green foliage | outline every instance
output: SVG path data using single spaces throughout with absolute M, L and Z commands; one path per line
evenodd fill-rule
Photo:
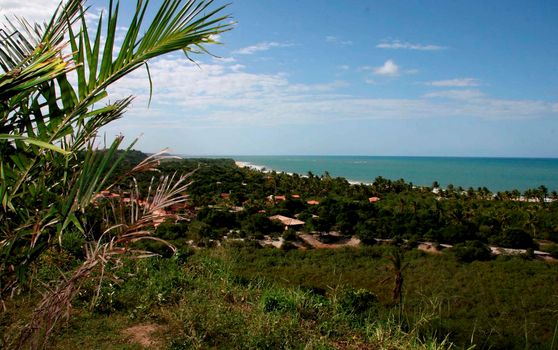
M 432 256 L 406 252 L 404 261 L 410 263 L 405 272 L 405 295 L 402 321 L 398 321 L 397 310 L 390 307 L 391 284 L 380 283 L 393 272 L 385 270 L 385 256 L 392 248 L 379 246 L 337 251 L 282 251 L 275 249 L 253 249 L 245 246 L 201 251 L 182 260 L 161 258 L 131 262 L 118 272 L 118 280 L 103 283 L 98 307 L 90 314 L 87 293 L 95 294 L 97 285 L 89 285 L 74 305 L 77 317 L 70 320 L 54 339 L 53 348 L 68 348 L 78 342 L 86 348 L 106 348 L 127 342 L 121 335 L 123 329 L 135 324 L 156 323 L 162 330 L 155 335 L 165 348 L 179 349 L 192 347 L 211 348 L 335 348 L 341 344 L 349 348 L 368 347 L 407 349 L 450 349 L 452 341 L 461 349 L 475 344 L 478 349 L 524 349 L 527 335 L 530 348 L 549 348 L 555 329 L 556 299 L 546 297 L 555 294 L 558 273 L 555 265 L 515 258 L 461 264 L 450 256 Z M 19 323 L 14 321 L 30 311 L 25 306 L 26 298 L 18 298 L 12 301 L 23 303 L 20 312 L 2 316 L 0 330 L 5 334 Z
M 285 230 L 282 236 L 285 241 L 295 241 L 298 237 L 295 230 L 291 229 Z
M 538 248 L 533 239 L 528 233 L 521 229 L 515 228 L 511 228 L 506 230 L 505 230 L 498 236 L 496 236 L 491 239 L 491 243 L 504 247 L 511 248 Z
M 0 130 L 0 300 L 30 273 L 32 264 L 52 245 L 68 233 L 80 232 L 91 241 L 99 238 L 86 236 L 98 222 L 90 221 L 87 214 L 100 191 L 114 186 L 110 180 L 121 181 L 129 174 L 121 174 L 115 179 L 114 172 L 119 170 L 127 154 L 116 152 L 123 145 L 122 137 L 117 137 L 104 151 L 97 151 L 95 144 L 100 129 L 122 116 L 133 98 L 128 97 L 103 104 L 108 98 L 107 88 L 131 72 L 147 64 L 150 59 L 176 51 L 188 53 L 205 52 L 204 46 L 213 43 L 213 36 L 231 28 L 225 21 L 229 17 L 220 15 L 223 7 L 211 8 L 212 1 L 178 0 L 164 0 L 152 21 L 148 23 L 144 15 L 149 1 L 138 2 L 124 38 L 116 50 L 115 38 L 119 19 L 119 4 L 111 1 L 108 10 L 108 16 L 99 18 L 97 23 L 91 28 L 83 0 L 64 0 L 46 26 L 28 24 L 24 19 L 15 23 L 8 22 L 0 32 Z M 79 243 L 72 237 L 64 242 L 75 254 Z M 105 229 L 116 223 L 106 224 Z
M 463 262 L 482 261 L 486 261 L 491 259 L 492 255 L 491 251 L 489 247 L 483 243 L 475 240 L 476 241 L 468 241 L 464 243 L 460 243 L 455 245 L 451 250 L 458 259 Z
M 404 271 L 405 279 L 402 322 L 405 330 L 414 329 L 423 336 L 441 336 L 440 341 L 449 333 L 448 340 L 462 346 L 471 345 L 471 337 L 478 348 L 521 349 L 525 348 L 525 332 L 527 332 L 530 346 L 537 348 L 547 348 L 552 340 L 556 321 L 555 311 L 558 306 L 556 298 L 548 297 L 556 294 L 558 270 L 556 264 L 525 260 L 519 257 L 461 263 L 450 254 L 430 255 L 411 250 L 404 253 L 403 261 L 408 264 Z M 370 308 L 370 315 L 375 317 L 374 321 L 385 322 L 390 309 L 392 315 L 397 314 L 398 307 L 392 309 L 393 271 L 386 268 L 385 256 L 389 254 L 391 247 L 377 245 L 358 249 L 293 251 L 284 252 L 276 249 L 253 249 L 246 247 L 230 247 L 228 258 L 235 273 L 250 281 L 263 279 L 275 285 L 319 291 L 331 300 L 334 294 L 339 304 L 344 288 L 362 289 L 377 297 L 378 303 Z M 362 325 L 363 320 L 353 317 L 338 316 L 354 326 Z M 339 332 L 332 324 L 323 323 L 324 332 Z M 395 331 L 386 326 L 383 331 Z M 474 248 L 478 243 L 471 243 Z
M 203 241 L 207 241 L 208 239 L 216 237 L 214 233 L 214 229 L 212 229 L 210 225 L 200 221 L 192 221 L 188 226 L 188 231 L 187 238 L 192 239 L 195 243 L 199 243 Z
M 213 205 L 213 209 L 202 209 L 198 214 L 199 219 L 221 230 L 220 235 L 239 228 L 250 238 L 282 232 L 281 228 L 270 227 L 267 218 L 273 214 L 296 215 L 305 222 L 304 230 L 310 232 L 322 232 L 337 231 L 349 235 L 356 235 L 365 243 L 374 244 L 376 238 L 398 238 L 452 244 L 462 243 L 469 240 L 478 240 L 486 244 L 510 244 L 507 231 L 520 227 L 534 239 L 558 240 L 556 229 L 558 225 L 558 203 L 517 202 L 512 194 L 494 198 L 486 193 L 490 192 L 482 188 L 465 192 L 455 190 L 441 191 L 438 196 L 427 189 L 413 187 L 401 180 L 395 181 L 379 178 L 371 185 L 350 185 L 346 180 L 314 175 L 306 177 L 273 172 L 265 173 L 250 169 L 236 167 L 232 160 L 220 159 L 185 159 L 178 161 L 165 162 L 161 168 L 162 172 L 186 171 L 199 167 L 190 192 L 193 206 Z M 231 198 L 243 198 L 243 203 L 234 202 L 245 209 L 240 212 L 228 211 L 233 203 L 220 197 L 222 193 L 228 193 Z M 287 200 L 274 203 L 266 199 L 271 195 L 285 195 Z M 377 196 L 381 199 L 373 204 L 367 201 L 372 196 Z M 310 205 L 305 202 L 310 199 L 319 201 L 320 205 Z M 513 246 L 533 246 L 526 240 Z M 288 194 L 298 194 L 301 198 L 291 198 Z
M 366 312 L 369 312 L 379 307 L 379 303 L 378 298 L 370 291 L 362 288 L 358 289 L 348 287 L 343 290 L 340 297 L 338 302 L 343 312 L 360 315 Z
M 550 253 L 554 258 L 558 258 L 558 244 L 553 243 L 545 246 L 541 246 L 541 249 L 546 252 Z
M 291 295 L 284 291 L 272 289 L 264 292 L 261 299 L 262 307 L 265 312 L 289 312 L 296 311 L 296 301 L 293 295 Z
M 131 317 L 145 317 L 150 309 L 159 305 L 176 303 L 181 299 L 184 291 L 188 286 L 190 278 L 184 268 L 180 265 L 176 259 L 155 258 L 137 261 L 136 264 L 129 264 L 127 269 L 122 270 L 122 275 L 126 274 L 126 281 L 122 286 L 118 287 L 114 298 L 117 309 L 126 310 L 129 312 Z M 99 305 L 104 304 L 100 300 Z
M 322 296 L 296 288 L 287 288 L 256 280 L 239 280 L 222 259 L 223 250 L 214 250 L 195 254 L 185 266 L 168 259 L 152 259 L 129 264 L 121 271 L 121 281 L 112 285 L 104 284 L 101 292 L 105 302 L 113 308 L 90 313 L 80 305 L 75 305 L 76 317 L 72 318 L 53 340 L 52 348 L 61 349 L 73 348 L 77 344 L 84 348 L 138 348 L 123 333 L 129 326 L 151 324 L 159 330 L 148 336 L 162 348 L 179 349 L 198 348 L 277 349 L 334 349 L 340 346 L 349 348 L 386 347 L 401 349 L 453 349 L 452 345 L 447 341 L 442 342 L 430 336 L 419 336 L 416 330 L 419 325 L 410 322 L 407 330 L 392 322 L 391 316 L 364 312 L 358 316 L 360 321 L 355 321 L 356 315 L 337 307 L 334 295 Z M 351 305 L 368 305 L 371 298 L 370 294 L 354 291 Z M 6 319 L 1 322 L 2 331 L 15 326 Z

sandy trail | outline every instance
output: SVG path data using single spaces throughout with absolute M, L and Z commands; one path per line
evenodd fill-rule
M 361 242 L 357 237 L 352 237 L 348 240 L 342 243 L 335 243 L 329 244 L 320 242 L 319 240 L 312 235 L 308 234 L 303 234 L 298 236 L 308 244 L 317 249 L 339 248 L 348 247 L 355 247 L 360 246 Z
M 154 334 L 159 328 L 159 326 L 152 324 L 142 324 L 130 327 L 122 331 L 122 334 L 128 338 L 129 338 L 130 342 L 138 344 L 145 348 L 150 349 L 160 349 L 162 345 L 158 340 L 154 339 Z

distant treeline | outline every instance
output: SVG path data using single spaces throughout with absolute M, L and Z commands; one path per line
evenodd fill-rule
M 374 243 L 373 238 L 390 238 L 453 244 L 475 241 L 508 248 L 539 248 L 539 241 L 544 241 L 541 247 L 557 255 L 558 249 L 554 243 L 558 242 L 558 202 L 546 199 L 549 195 L 543 186 L 524 192 L 531 197 L 531 201 L 520 200 L 521 193 L 517 191 L 493 194 L 486 188 L 464 190 L 450 186 L 446 189 L 439 189 L 434 182 L 432 187 L 416 187 L 401 179 L 395 181 L 379 177 L 371 185 L 351 184 L 344 178 L 335 178 L 326 173 L 318 176 L 309 172 L 305 176 L 273 172 L 263 172 L 252 169 L 237 167 L 232 159 L 174 159 L 161 162 L 160 170 L 162 174 L 194 172 L 192 176 L 193 184 L 189 187 L 190 203 L 194 210 L 195 220 L 174 225 L 165 225 L 159 230 L 170 235 L 187 233 L 189 238 L 199 242 L 208 239 L 218 239 L 225 235 L 241 237 L 260 237 L 265 234 L 281 234 L 283 227 L 268 220 L 269 216 L 279 214 L 306 221 L 303 230 L 310 232 L 337 231 L 346 235 L 356 235 L 366 243 Z M 137 180 L 141 191 L 147 192 L 153 174 L 144 174 Z M 131 154 L 128 167 L 139 161 L 146 155 L 136 152 Z M 380 199 L 374 202 L 369 201 L 373 196 Z

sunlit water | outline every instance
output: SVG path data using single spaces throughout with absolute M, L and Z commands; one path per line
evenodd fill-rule
M 418 185 L 430 186 L 435 180 L 443 187 L 451 184 L 465 188 L 487 187 L 492 191 L 500 191 L 517 189 L 522 191 L 529 188 L 535 188 L 541 185 L 546 186 L 550 191 L 558 189 L 558 159 L 495 158 L 420 157 L 336 156 L 231 156 L 234 160 L 265 167 L 266 169 L 306 175 L 309 171 L 316 175 L 321 175 L 327 171 L 333 177 L 341 176 L 351 181 L 365 182 L 369 183 L 379 176 L 394 180 L 402 178 L 406 181 Z

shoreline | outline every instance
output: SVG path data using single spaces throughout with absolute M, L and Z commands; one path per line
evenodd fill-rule
M 289 172 L 273 169 L 269 169 L 262 165 L 252 164 L 254 163 L 244 161 L 240 161 L 233 159 L 237 167 L 242 168 L 247 168 L 265 173 L 270 173 L 274 171 L 278 173 L 283 173 L 292 176 L 296 173 Z M 351 185 L 372 186 L 374 182 L 366 182 L 355 180 L 348 179 L 344 177 L 340 177 L 347 181 Z M 509 199 L 513 201 L 526 202 L 538 202 L 533 198 L 528 199 L 521 195 L 518 199 Z M 546 203 L 551 203 L 555 201 L 554 199 L 548 197 L 544 199 Z M 427 188 L 430 186 L 424 186 L 414 185 L 413 188 Z M 301 177 L 306 178 L 309 176 L 301 174 L 297 175 Z M 492 193 L 493 198 L 497 195 L 498 191 Z M 445 191 L 444 187 L 440 187 L 438 191 Z M 337 176 L 331 176 L 334 178 Z
M 295 173 L 288 172 L 277 170 L 271 169 L 267 169 L 265 166 L 253 164 L 253 163 L 242 161 L 238 161 L 233 159 L 237 167 L 242 168 L 247 168 L 263 172 L 264 173 L 269 173 L 273 171 L 286 174 L 292 177 Z M 355 180 L 351 180 L 343 177 L 349 184 L 354 185 L 363 185 L 370 186 L 374 184 L 371 182 L 366 182 Z M 297 174 L 301 177 L 306 178 L 309 176 L 301 174 Z

